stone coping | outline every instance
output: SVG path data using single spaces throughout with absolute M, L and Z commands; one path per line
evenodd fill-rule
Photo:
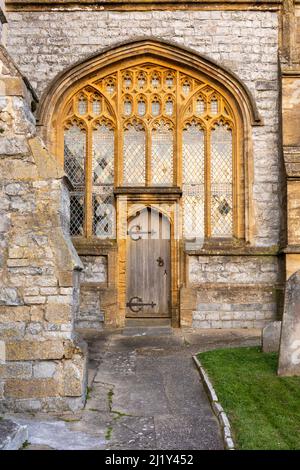
M 176 7 L 182 5 L 186 8 L 189 5 L 196 5 L 200 8 L 207 5 L 214 5 L 216 4 L 225 5 L 229 4 L 231 9 L 234 9 L 234 4 L 241 5 L 246 4 L 249 9 L 249 4 L 253 6 L 264 6 L 268 7 L 273 6 L 278 6 L 282 4 L 284 0 L 249 0 L 236 0 L 233 4 L 232 0 L 153 0 L 155 1 L 147 0 L 6 0 L 6 6 L 9 11 L 15 7 L 25 8 L 31 6 L 38 7 L 49 7 L 60 6 L 63 8 L 68 8 L 68 6 L 74 7 L 75 5 L 79 7 L 90 6 L 100 6 L 115 5 L 122 6 L 138 5 L 147 5 L 151 6 L 156 5 L 171 4 Z
M 196 355 L 194 355 L 193 358 L 202 380 L 210 402 L 212 409 L 218 420 L 221 428 L 221 431 L 225 446 L 225 450 L 235 450 L 235 445 L 234 443 L 229 420 L 222 406 L 219 401 L 216 393 L 212 385 L 206 372 L 201 363 L 198 359 Z

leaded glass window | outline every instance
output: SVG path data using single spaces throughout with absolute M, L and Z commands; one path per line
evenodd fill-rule
M 115 224 L 114 201 L 113 193 L 110 188 L 106 186 L 100 187 L 98 192 L 94 191 L 92 202 L 93 206 L 93 235 L 100 238 L 114 238 L 115 234 Z
M 85 212 L 84 207 L 84 193 L 80 192 L 76 192 L 72 191 L 70 195 L 70 232 L 72 236 L 84 236 L 84 216 Z
M 84 207 L 85 166 L 86 148 L 86 132 L 80 125 L 75 122 L 68 126 L 64 133 L 64 168 L 66 173 L 74 187 L 74 191 L 71 192 L 70 197 L 70 231 L 71 235 L 83 235 L 84 229 L 84 216 L 85 212 Z
M 84 185 L 85 179 L 85 166 L 86 144 L 86 134 L 84 130 L 75 123 L 65 130 L 64 137 L 64 167 L 67 174 L 71 181 L 74 186 Z
M 93 185 L 101 185 L 106 184 L 113 185 L 114 181 L 114 131 L 111 126 L 102 123 L 96 127 L 93 131 L 92 139 L 93 171 Z
M 232 193 L 232 133 L 231 129 L 221 123 L 212 130 L 211 137 L 211 219 L 212 235 L 218 237 L 230 237 L 232 234 L 232 206 L 233 202 Z
M 204 237 L 204 211 L 205 195 L 204 188 L 205 178 L 204 167 L 205 163 L 204 142 L 204 132 L 199 124 L 193 122 L 187 124 L 183 132 L 183 196 L 184 218 L 184 233 L 187 238 L 200 237 Z
M 72 94 L 65 104 L 62 120 L 65 171 L 74 185 L 74 190 L 71 195 L 71 235 L 78 236 L 110 238 L 115 232 L 114 203 L 114 187 L 178 187 L 182 188 L 183 232 L 186 237 L 229 238 L 234 235 L 237 201 L 241 192 L 237 190 L 239 184 L 236 175 L 243 173 L 242 164 L 238 163 L 236 138 L 238 118 L 232 99 L 215 87 L 209 80 L 169 64 L 155 63 L 150 60 L 144 63 L 136 62 L 131 58 L 130 66 L 124 62 L 106 72 L 94 73 L 80 90 Z M 234 169 L 239 164 L 239 170 Z
M 146 181 L 145 154 L 145 147 L 146 143 L 144 127 L 138 123 L 134 123 L 128 125 L 124 132 L 124 151 L 123 156 L 124 174 L 123 179 L 124 185 L 133 186 L 144 186 Z
M 152 134 L 151 147 L 152 151 L 151 158 L 152 185 L 161 185 L 172 186 L 173 178 L 173 131 L 167 123 L 161 122 L 153 129 Z

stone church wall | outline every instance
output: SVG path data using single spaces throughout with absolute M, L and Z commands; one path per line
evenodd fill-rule
M 8 12 L 8 49 L 24 74 L 28 77 L 40 97 L 57 74 L 93 53 L 99 53 L 106 48 L 142 37 L 152 37 L 188 47 L 226 67 L 238 77 L 249 89 L 262 119 L 262 125 L 252 127 L 253 159 L 253 184 L 250 188 L 254 218 L 250 221 L 252 234 L 251 247 L 272 248 L 272 254 L 249 259 L 241 255 L 232 259 L 230 252 L 222 257 L 211 257 L 209 264 L 199 257 L 190 259 L 186 286 L 181 289 L 182 325 L 230 327 L 229 326 L 260 326 L 280 315 L 278 307 L 278 293 L 282 287 L 281 265 L 276 257 L 280 238 L 282 218 L 280 195 L 282 190 L 280 173 L 282 169 L 279 147 L 279 111 L 278 52 L 279 30 L 278 13 L 274 11 L 123 11 L 77 11 L 26 11 Z M 91 281 L 82 273 L 81 308 L 77 316 L 77 323 L 80 327 L 101 325 L 105 309 L 101 304 L 105 291 L 105 302 L 112 311 L 110 296 L 105 289 L 105 280 Z M 221 303 L 231 306 L 223 314 L 219 307 Z
M 92 53 L 101 52 L 104 48 L 145 36 L 174 42 L 180 45 L 188 47 L 226 67 L 238 76 L 251 91 L 264 124 L 253 128 L 254 165 L 254 180 L 253 193 L 256 230 L 255 245 L 274 245 L 278 244 L 280 225 L 280 208 L 278 199 L 279 185 L 278 120 L 278 19 L 277 12 L 260 11 L 127 11 L 85 11 L 56 11 L 8 12 L 8 50 L 40 96 L 57 74 Z
M 77 314 L 76 321 L 76 328 L 95 328 L 98 330 L 103 327 L 104 318 L 104 314 L 102 310 L 101 288 L 105 287 L 107 284 L 107 256 L 81 256 L 81 260 L 83 264 L 84 268 L 80 276 L 80 307 Z
M 273 256 L 253 256 L 249 257 L 239 256 L 191 256 L 189 260 L 189 273 L 190 285 L 196 289 L 196 308 L 192 313 L 192 323 L 194 327 L 203 328 L 238 328 L 242 327 L 261 328 L 271 321 L 276 320 L 280 315 L 280 301 L 282 286 L 282 268 L 277 257 Z
M 0 47 L 0 244 L 0 410 L 25 410 L 74 409 L 82 407 L 85 401 L 86 379 L 86 349 L 84 344 L 78 340 L 74 332 L 74 321 L 79 305 L 79 275 L 82 265 L 69 237 L 68 189 L 63 171 L 49 154 L 36 134 L 35 122 L 31 109 L 34 99 L 28 86 L 4 49 Z

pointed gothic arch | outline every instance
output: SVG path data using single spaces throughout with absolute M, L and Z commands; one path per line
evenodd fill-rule
M 147 63 L 168 66 L 174 70 L 180 70 L 192 79 L 205 80 L 212 84 L 215 92 L 226 97 L 228 108 L 235 120 L 235 139 L 233 143 L 235 172 L 235 184 L 239 184 L 234 197 L 233 205 L 239 207 L 234 218 L 234 233 L 236 237 L 251 240 L 254 228 L 252 213 L 252 160 L 251 127 L 255 125 L 262 125 L 254 102 L 249 91 L 236 75 L 205 57 L 199 55 L 193 51 L 173 44 L 146 38 L 116 46 L 93 55 L 77 63 L 57 76 L 44 93 L 38 108 L 37 117 L 41 135 L 54 155 L 62 161 L 61 143 L 58 131 L 66 102 L 87 86 L 93 87 L 99 93 L 99 88 L 95 84 L 99 78 L 110 74 L 127 66 L 137 66 Z M 114 114 L 114 110 L 110 108 L 110 115 L 105 118 L 115 120 L 116 130 L 118 127 L 117 118 Z M 178 162 L 173 163 L 177 165 L 174 171 L 179 175 L 174 185 L 181 186 Z M 194 89 L 190 97 L 190 103 L 199 94 L 199 90 Z M 120 173 L 120 161 L 115 161 L 115 168 L 116 174 Z M 189 116 L 185 116 L 185 121 L 191 120 L 195 113 L 191 112 Z M 224 123 L 224 115 L 219 121 L 227 125 L 234 125 L 228 121 Z M 171 103 L 171 96 L 166 96 L 163 100 L 164 107 L 167 99 Z M 188 100 L 182 108 L 182 112 L 189 107 Z M 157 94 L 157 103 L 161 98 Z M 109 101 L 106 107 L 111 108 Z

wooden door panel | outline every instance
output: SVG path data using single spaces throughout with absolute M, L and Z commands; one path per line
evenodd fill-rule
M 169 236 L 170 230 L 169 221 L 163 216 L 157 212 L 145 209 L 130 221 L 128 225 L 127 252 L 127 269 L 126 276 L 127 280 L 126 295 L 126 317 L 166 317 L 170 316 L 170 276 L 171 272 L 170 265 L 170 241 Z

